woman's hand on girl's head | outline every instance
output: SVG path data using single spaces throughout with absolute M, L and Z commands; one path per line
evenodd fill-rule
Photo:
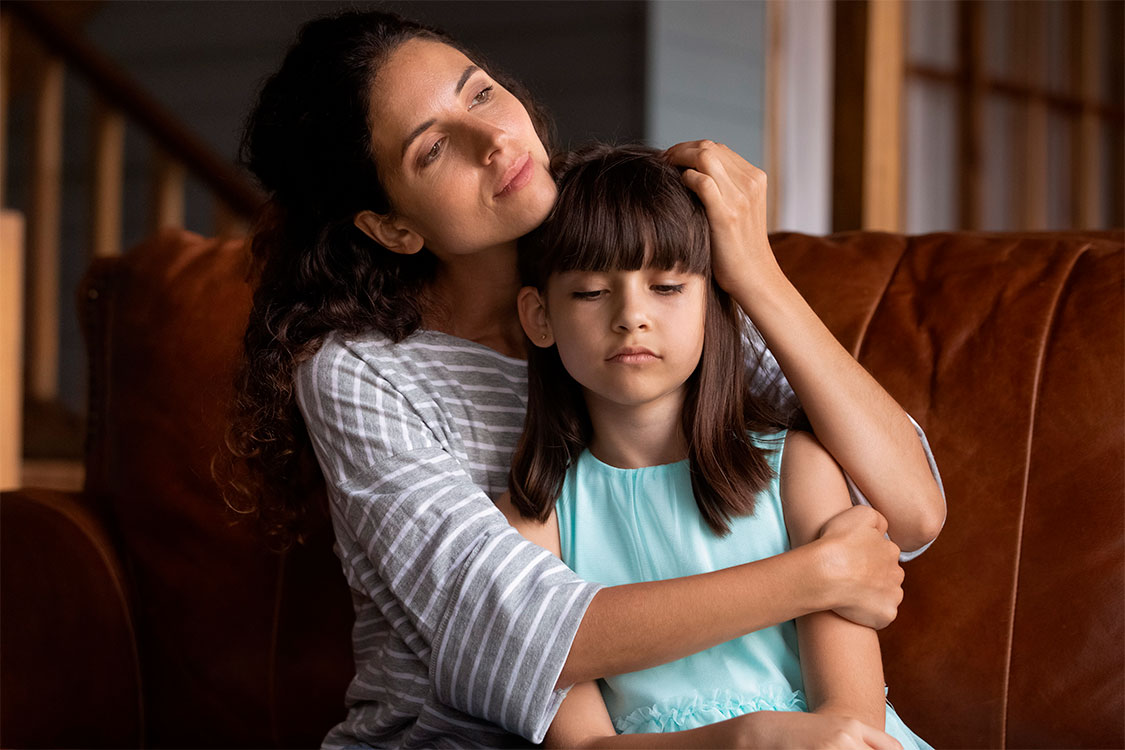
M 713 274 L 720 286 L 734 297 L 739 298 L 739 292 L 780 274 L 767 235 L 767 177 L 764 171 L 751 164 L 725 145 L 708 140 L 679 143 L 665 153 L 671 163 L 684 168 L 683 182 L 699 196 L 704 206 L 711 229 Z

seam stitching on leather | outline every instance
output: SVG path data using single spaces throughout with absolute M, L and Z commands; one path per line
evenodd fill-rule
M 1022 549 L 1032 448 L 1047 346 L 1057 322 L 1060 303 L 1068 286 L 1075 267 L 1088 250 L 1091 243 L 1086 243 L 1076 252 L 1064 274 L 1051 305 L 1050 313 L 1040 341 L 1036 364 L 1035 381 L 1030 406 L 1023 479 L 1022 483 L 1016 541 L 1015 564 L 1013 568 L 1012 588 L 1001 700 L 1001 748 L 1006 748 L 1008 744 L 1007 733 L 1011 671 L 1020 573 L 1022 558 Z
M 866 339 L 868 330 L 876 314 L 882 305 L 889 289 L 913 244 L 911 238 L 904 238 L 902 248 L 879 294 L 870 309 L 858 333 L 855 345 L 855 349 L 851 354 L 858 363 Z

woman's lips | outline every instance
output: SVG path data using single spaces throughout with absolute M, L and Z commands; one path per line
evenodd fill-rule
M 529 152 L 515 161 L 505 174 L 502 183 L 503 187 L 494 196 L 501 197 L 512 194 L 528 184 L 533 176 L 534 163 Z

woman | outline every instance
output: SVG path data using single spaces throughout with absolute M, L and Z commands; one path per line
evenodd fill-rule
M 765 626 L 825 608 L 878 628 L 892 620 L 901 594 L 896 545 L 913 550 L 937 535 L 945 505 L 906 415 L 834 340 L 776 267 L 764 231 L 764 176 L 727 149 L 705 142 L 679 145 L 668 153 L 706 205 L 716 247 L 715 274 L 759 327 L 801 399 L 817 435 L 882 513 L 856 507 L 831 519 L 815 543 L 777 557 L 695 578 L 604 588 L 579 580 L 555 558 L 519 537 L 489 500 L 502 494 L 527 399 L 523 341 L 516 310 L 515 240 L 542 222 L 556 195 L 539 121 L 521 88 L 481 67 L 441 33 L 385 13 L 350 13 L 307 23 L 276 74 L 267 81 L 247 125 L 242 156 L 270 195 L 252 243 L 258 275 L 229 447 L 257 481 L 237 486 L 242 503 L 284 542 L 297 533 L 311 495 L 300 468 L 313 448 L 328 490 L 339 555 L 355 601 L 354 647 L 357 673 L 348 691 L 349 717 L 328 735 L 325 745 L 435 746 L 540 741 L 569 685 L 668 661 Z M 747 740 L 837 730 L 813 717 L 778 714 L 766 722 L 747 723 Z

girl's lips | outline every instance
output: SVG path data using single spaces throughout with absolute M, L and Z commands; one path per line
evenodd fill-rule
M 627 348 L 610 357 L 608 361 L 616 363 L 627 364 L 641 364 L 658 360 L 660 358 L 649 350 L 642 348 Z
M 528 184 L 532 177 L 534 164 L 529 152 L 528 153 L 515 161 L 505 174 L 502 182 L 503 186 L 495 197 L 502 197 L 512 194 Z

